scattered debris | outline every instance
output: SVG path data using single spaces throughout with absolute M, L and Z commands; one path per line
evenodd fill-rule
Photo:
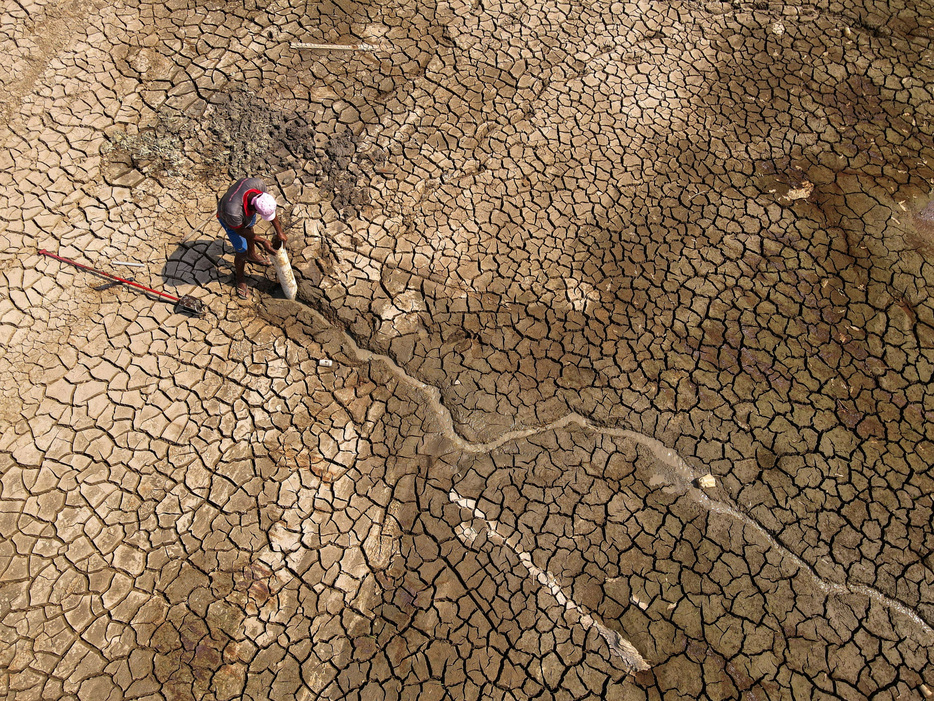
M 806 172 L 800 168 L 780 163 L 764 161 L 758 165 L 764 175 L 768 176 L 763 184 L 769 193 L 777 193 L 780 201 L 789 202 L 809 198 L 815 189 L 814 183 L 809 180 Z
M 156 173 L 176 174 L 186 165 L 185 141 L 180 134 L 176 133 L 180 128 L 178 115 L 164 115 L 160 113 L 161 121 L 156 127 L 137 132 L 118 130 L 108 133 L 107 142 L 102 146 L 101 153 L 112 163 L 117 164 L 122 171 L 128 167 L 146 176 Z
M 145 264 L 141 263 L 125 261 L 115 261 L 117 260 L 111 262 L 114 265 L 128 266 L 135 267 L 145 267 Z
M 332 367 L 333 365 L 333 360 L 332 360 L 328 358 L 323 358 L 318 361 L 318 365 L 322 367 Z
M 649 607 L 649 603 L 643 600 L 636 595 L 632 595 L 631 598 L 632 603 L 636 604 L 640 609 L 645 610 Z
M 789 189 L 785 196 L 786 199 L 793 200 L 805 199 L 809 197 L 813 191 L 814 187 L 813 182 L 805 181 L 798 187 L 793 187 Z
M 921 684 L 919 689 L 924 699 L 929 699 L 934 698 L 934 692 L 925 684 Z
M 713 475 L 708 474 L 697 478 L 696 482 L 698 487 L 705 488 L 712 488 L 716 486 L 716 481 Z

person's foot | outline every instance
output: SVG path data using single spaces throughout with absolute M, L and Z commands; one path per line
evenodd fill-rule
M 249 295 L 249 291 L 245 282 L 237 285 L 236 287 L 237 295 L 242 299 L 247 299 Z
M 267 266 L 272 265 L 268 257 L 256 255 L 246 257 L 248 262 L 260 265 Z

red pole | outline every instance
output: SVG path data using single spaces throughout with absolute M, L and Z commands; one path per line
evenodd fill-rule
M 67 258 L 56 255 L 44 249 L 39 249 L 39 254 L 44 255 L 69 264 L 111 280 L 140 289 L 149 294 L 153 294 L 176 303 L 180 302 L 180 298 L 173 295 L 155 290 L 130 280 L 125 279 L 100 271 Z

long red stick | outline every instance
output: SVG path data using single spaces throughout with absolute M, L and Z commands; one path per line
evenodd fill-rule
M 142 290 L 147 293 L 152 294 L 176 303 L 180 303 L 180 298 L 173 295 L 150 288 L 135 282 L 100 271 L 67 258 L 56 255 L 44 249 L 39 249 L 39 254 L 44 255 L 69 264 L 111 280 L 125 284 Z

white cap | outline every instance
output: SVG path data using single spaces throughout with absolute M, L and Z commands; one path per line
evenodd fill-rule
M 253 200 L 253 205 L 262 218 L 267 221 L 272 221 L 276 216 L 276 202 L 273 196 L 268 193 L 264 193 Z

